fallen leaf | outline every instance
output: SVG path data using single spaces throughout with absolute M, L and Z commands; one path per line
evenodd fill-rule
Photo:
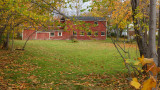
M 40 82 L 36 79 L 35 79 L 31 81 L 36 84 Z
M 141 85 L 138 81 L 137 78 L 133 78 L 131 82 L 129 83 L 137 89 L 139 89 Z
M 156 87 L 156 82 L 151 78 L 147 79 L 149 80 L 144 81 L 143 86 L 141 90 L 153 90 L 151 89 Z
M 28 77 L 28 79 L 35 79 L 37 77 L 33 75 L 30 75 L 32 76 Z
M 7 90 L 14 90 L 10 87 L 9 86 Z

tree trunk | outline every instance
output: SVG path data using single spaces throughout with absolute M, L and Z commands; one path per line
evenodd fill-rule
M 135 33 L 136 37 L 135 36 L 137 44 L 139 49 L 140 55 L 140 56 L 145 55 L 143 56 L 147 58 L 148 56 L 149 51 L 148 49 L 148 45 L 149 44 L 145 43 L 145 40 L 148 38 L 144 35 L 146 34 L 143 34 L 141 30 L 142 30 L 141 28 L 139 31 L 138 26 L 140 28 L 140 23 L 137 17 L 136 19 L 135 17 L 138 13 L 137 9 L 139 5 L 139 0 L 131 0 L 132 10 L 132 15 L 134 26 Z
M 130 40 L 130 38 L 128 25 L 127 23 L 127 42 L 131 41 Z
M 3 47 L 1 48 L 8 50 L 9 44 L 9 31 L 7 31 L 7 33 L 6 40 L 4 40 L 3 45 Z
M 160 2 L 159 5 L 159 25 L 158 38 L 158 52 L 157 50 L 158 58 L 158 65 L 160 68 Z
M 139 0 L 131 0 L 132 10 L 132 15 L 134 26 L 135 33 L 136 37 L 135 36 L 137 44 L 139 49 L 140 55 L 140 56 L 144 55 L 143 48 L 141 42 L 142 44 L 142 38 L 139 37 L 139 31 L 138 31 L 136 26 L 138 26 L 138 21 L 135 17 L 135 16 L 137 13 L 137 11 L 136 11 L 139 5 Z
M 6 24 L 3 28 L 0 28 L 0 45 L 4 44 L 3 43 L 3 42 L 2 38 L 3 40 L 3 34 L 6 28 Z
M 116 36 L 116 40 L 119 41 L 119 33 L 120 33 L 118 28 L 118 24 L 116 24 L 116 33 L 117 31 Z
M 6 25 L 5 23 L 4 27 L 0 28 L 0 40 L 2 41 L 3 34 L 8 24 L 9 20 L 11 16 L 10 14 L 7 18 Z M 3 42 L 0 42 L 0 46 L 1 44 Z
M 149 30 L 149 46 L 150 56 L 152 59 L 153 57 L 155 62 L 158 66 L 157 58 L 156 43 L 156 0 L 150 0 L 150 15 Z
M 14 41 L 14 28 L 11 29 L 13 29 L 12 38 L 12 46 L 11 51 L 13 51 Z

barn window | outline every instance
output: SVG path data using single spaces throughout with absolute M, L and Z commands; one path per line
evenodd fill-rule
M 91 36 L 91 32 L 87 32 L 87 35 L 90 36 Z
M 50 35 L 52 38 L 54 36 L 54 32 L 51 32 Z
M 58 32 L 58 36 L 62 36 L 62 32 Z
M 75 20 L 73 23 L 75 25 L 77 25 Z
M 95 31 L 94 34 L 94 36 L 98 36 L 98 31 Z
M 84 32 L 80 32 L 80 36 L 84 36 Z
M 95 21 L 94 24 L 98 25 L 98 23 L 99 22 Z
M 77 32 L 75 31 L 73 31 L 73 36 L 77 36 Z
M 105 32 L 101 32 L 101 36 L 105 36 Z

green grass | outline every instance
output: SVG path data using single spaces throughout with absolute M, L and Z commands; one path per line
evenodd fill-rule
M 14 68 L 18 70 L 10 77 L 10 74 L 13 74 L 13 71 L 9 71 L 5 70 L 5 72 L 9 74 L 4 77 L 7 79 L 11 78 L 13 79 L 12 83 L 20 81 L 24 81 L 26 83 L 32 83 L 29 85 L 31 89 L 41 88 L 45 88 L 47 89 L 51 88 L 58 89 L 62 89 L 66 88 L 71 89 L 83 89 L 84 87 L 88 87 L 92 88 L 93 87 L 82 85 L 77 85 L 77 83 L 81 83 L 90 82 L 94 81 L 94 85 L 95 84 L 99 82 L 104 82 L 109 79 L 110 80 L 109 78 L 103 79 L 102 80 L 93 78 L 92 80 L 86 79 L 80 79 L 87 75 L 89 75 L 88 76 L 92 74 L 97 75 L 106 75 L 110 76 L 115 75 L 121 72 L 122 73 L 127 73 L 127 71 L 124 66 L 122 58 L 120 56 L 115 48 L 112 43 L 108 43 L 107 41 L 80 41 L 77 43 L 71 43 L 71 41 L 54 41 L 29 40 L 27 44 L 25 51 L 20 51 L 22 55 L 19 56 L 15 61 L 15 63 L 21 64 L 23 66 L 19 67 L 14 66 Z M 25 41 L 20 40 L 16 40 L 15 43 L 15 48 L 19 48 L 22 47 Z M 135 48 L 130 48 L 133 57 L 136 57 L 135 52 Z M 31 79 L 27 78 L 33 75 L 37 77 L 35 82 Z M 29 68 L 31 70 L 27 70 L 24 73 L 25 69 Z M 17 69 L 20 68 L 22 69 Z M 33 70 L 31 69 L 34 68 Z

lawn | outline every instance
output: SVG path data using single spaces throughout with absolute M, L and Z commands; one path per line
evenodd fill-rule
M 128 85 L 125 79 L 127 74 L 127 70 L 125 69 L 124 64 L 122 59 L 115 48 L 113 44 L 107 41 L 80 41 L 77 43 L 71 43 L 71 41 L 54 41 L 50 40 L 46 41 L 40 40 L 30 40 L 27 45 L 24 51 L 18 51 L 12 52 L 1 50 L 0 57 L 1 61 L 0 66 L 1 64 L 0 83 L 0 87 L 7 89 L 7 88 L 32 89 L 63 89 L 61 90 L 68 89 L 74 90 L 89 89 L 104 89 L 127 88 L 126 85 Z M 136 49 L 135 45 L 126 44 L 126 49 L 130 49 L 130 51 L 132 58 L 136 58 Z M 19 48 L 22 47 L 25 41 L 19 40 L 15 40 L 15 48 Z

